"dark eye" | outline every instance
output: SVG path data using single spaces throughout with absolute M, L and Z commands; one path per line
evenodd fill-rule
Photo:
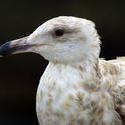
M 64 34 L 64 30 L 60 29 L 58 29 L 55 31 L 55 35 L 58 36 L 62 36 Z

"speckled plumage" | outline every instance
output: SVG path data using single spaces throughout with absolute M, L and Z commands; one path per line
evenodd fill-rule
M 88 53 L 88 57 L 84 57 L 87 59 L 82 59 L 79 61 L 72 64 L 72 62 L 67 64 L 63 63 L 54 62 L 50 62 L 41 78 L 37 93 L 37 103 L 36 105 L 37 113 L 40 125 L 122 125 L 123 121 L 122 119 L 125 114 L 125 58 L 120 58 L 116 60 L 112 61 L 99 60 L 99 50 L 100 52 L 99 43 L 100 43 L 99 38 L 95 30 L 91 32 L 94 34 L 87 37 L 92 37 L 93 43 L 89 46 L 88 51 L 91 49 Z M 55 19 L 56 22 L 61 21 L 60 17 Z M 85 25 L 89 25 L 93 27 L 90 22 Z M 75 24 L 74 27 L 79 28 Z M 67 20 L 64 16 L 64 21 Z M 73 58 L 75 59 L 75 55 Z M 51 24 L 51 19 L 50 22 Z
M 97 71 L 95 64 L 92 68 L 89 64 L 90 67 L 83 66 L 75 67 L 70 66 L 61 64 L 57 64 L 49 63 L 40 81 L 37 94 L 37 112 L 40 125 L 77 125 L 122 125 L 122 115 L 124 118 L 125 112 L 125 86 L 124 79 L 125 69 L 124 71 L 125 62 L 114 63 L 102 60 L 99 60 L 99 71 Z
M 62 16 L 49 20 L 39 27 L 26 39 L 24 43 L 33 46 L 30 51 L 38 53 L 46 59 L 50 61 L 45 71 L 40 80 L 37 93 L 36 100 L 36 108 L 38 119 L 40 125 L 123 125 L 125 117 L 125 59 L 124 57 L 113 60 L 107 61 L 99 59 L 100 49 L 100 40 L 96 30 L 93 22 L 81 18 L 71 17 Z M 59 29 L 63 30 L 64 34 L 57 36 L 54 32 Z M 12 41 L 11 45 L 18 45 L 13 42 Z M 1 52 L 3 56 L 6 52 Z

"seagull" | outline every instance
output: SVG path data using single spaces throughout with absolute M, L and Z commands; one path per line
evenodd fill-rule
M 0 46 L 0 56 L 2 57 L 20 53 L 29 52 L 33 52 L 39 54 L 49 61 L 49 63 L 42 76 L 40 80 L 37 92 L 36 101 L 36 108 L 38 120 L 40 125 L 121 125 L 125 124 L 125 61 L 125 57 L 120 57 L 116 59 L 107 61 L 99 58 L 101 41 L 93 22 L 86 19 L 76 17 L 68 16 L 61 16 L 54 18 L 47 21 L 36 29 L 32 34 L 26 37 L 8 42 Z

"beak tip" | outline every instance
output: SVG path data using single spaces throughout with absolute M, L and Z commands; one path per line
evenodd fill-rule
M 7 53 L 10 51 L 8 51 L 10 47 L 10 42 L 8 42 L 0 46 L 0 58 L 5 56 L 9 54 Z
M 4 44 L 0 46 L 0 59 L 2 57 L 6 57 L 12 55 L 12 54 L 16 54 L 20 53 L 29 52 L 27 51 L 31 49 L 30 48 L 33 46 L 26 43 L 27 41 L 27 37 L 25 37 L 17 40 L 15 40 L 11 41 Z

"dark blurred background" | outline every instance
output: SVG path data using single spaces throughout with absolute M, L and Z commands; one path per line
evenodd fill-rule
M 101 57 L 108 59 L 116 58 L 114 57 L 119 56 L 125 56 L 125 30 L 124 32 L 125 26 L 125 1 L 117 0 L 90 0 L 86 1 L 82 0 L 83 1 L 63 0 L 35 0 L 1 0 L 0 3 L 0 45 L 8 41 L 26 36 L 33 32 L 35 28 L 36 28 L 40 25 L 45 21 L 51 18 L 61 15 L 70 15 L 89 19 L 95 22 L 99 33 L 101 37 L 102 45 Z M 38 125 L 35 109 L 35 100 L 37 88 L 39 81 L 40 77 L 42 74 L 48 62 L 38 55 L 31 53 L 16 55 L 6 58 L 0 58 L 0 125 Z

